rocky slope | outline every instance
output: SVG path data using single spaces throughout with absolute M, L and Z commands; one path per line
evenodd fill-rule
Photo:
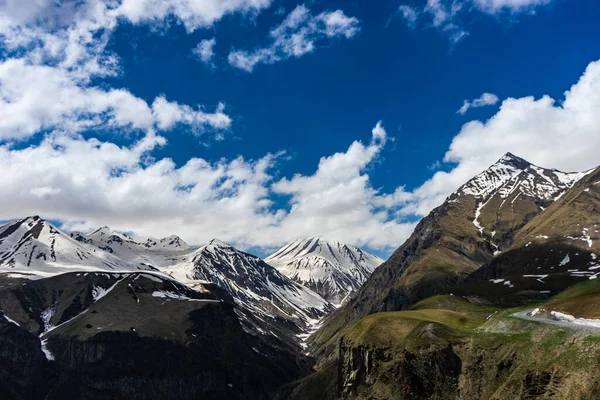
M 420 221 L 411 237 L 383 264 L 377 269 L 349 303 L 332 314 L 311 340 L 318 354 L 333 356 L 341 331 L 366 315 L 377 312 L 401 310 L 420 300 L 461 283 L 473 272 L 490 262 L 503 251 L 509 248 L 515 240 L 515 235 L 527 224 L 568 192 L 582 179 L 589 175 L 582 173 L 567 173 L 541 168 L 511 154 L 507 154 L 488 169 L 472 179 L 454 193 L 441 205 Z
M 265 259 L 266 262 L 276 268 L 286 276 L 318 293 L 327 300 L 338 306 L 361 286 L 367 279 L 376 267 L 383 263 L 383 260 L 358 248 L 333 241 L 329 241 L 316 237 L 304 239 L 298 239 L 286 245 Z
M 517 310 L 505 310 L 481 305 L 456 296 L 437 296 L 417 304 L 412 310 L 374 314 L 364 318 L 347 330 L 341 338 L 338 359 L 318 372 L 283 388 L 281 398 L 292 400 L 311 398 L 323 400 L 394 399 L 441 399 L 455 400 L 552 398 L 557 399 L 594 399 L 600 389 L 600 378 L 595 372 L 600 351 L 600 330 L 592 331 L 569 327 L 562 327 L 515 318 L 512 314 Z
M 333 308 L 331 304 L 314 292 L 288 278 L 259 258 L 241 251 L 215 238 L 207 244 L 195 250 L 178 263 L 161 269 L 166 273 L 178 280 L 193 287 L 198 282 L 212 282 L 227 291 L 238 304 L 265 318 L 274 319 L 282 319 L 297 325 L 296 333 L 300 333 L 311 328 L 322 317 Z
M 102 273 L 82 272 L 35 280 L 0 277 L 0 343 L 0 394 L 6 399 L 58 399 L 62 398 L 113 399 L 269 399 L 280 385 L 307 373 L 307 360 L 285 341 L 273 336 L 254 335 L 244 330 L 228 295 L 213 285 L 206 285 L 200 290 L 193 290 L 173 280 L 151 273 Z
M 467 280 L 467 285 L 451 289 L 458 293 L 468 292 L 485 296 L 492 301 L 506 303 L 509 298 L 528 292 L 535 292 L 551 296 L 582 280 L 595 279 L 600 275 L 600 205 L 600 169 L 588 173 L 571 189 L 516 233 L 514 240 L 510 247 L 496 257 L 492 261 L 473 273 Z

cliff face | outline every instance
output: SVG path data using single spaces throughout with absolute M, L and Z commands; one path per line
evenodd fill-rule
M 458 398 L 459 392 L 458 387 L 462 361 L 454 352 L 452 346 L 440 347 L 435 346 L 427 348 L 410 350 L 406 349 L 396 352 L 389 348 L 385 348 L 362 345 L 354 346 L 348 342 L 343 341 L 340 345 L 339 362 L 338 396 L 342 399 L 355 399 L 370 396 L 397 397 L 411 399 Z
M 340 345 L 340 375 L 338 380 L 339 388 L 336 399 L 352 400 L 365 399 L 421 399 L 478 400 L 487 398 L 508 399 L 594 399 L 600 389 L 600 379 L 581 370 L 583 375 L 577 376 L 572 374 L 573 368 L 562 365 L 540 365 L 523 359 L 522 347 L 515 345 L 499 345 L 495 348 L 483 348 L 472 342 L 456 346 L 449 344 L 444 347 L 438 345 L 400 351 L 387 348 Z M 570 352 L 581 353 L 592 350 L 598 356 L 598 347 L 579 342 L 573 343 Z M 526 352 L 527 357 L 535 357 L 534 353 Z
M 600 392 L 600 377 L 597 373 L 600 363 L 600 342 L 596 336 L 598 332 L 576 326 L 559 329 L 551 323 L 533 322 L 513 316 L 516 310 L 504 310 L 470 302 L 457 296 L 438 296 L 421 303 L 412 310 L 374 314 L 362 319 L 345 332 L 340 341 L 336 360 L 312 376 L 295 383 L 294 389 L 288 389 L 288 400 L 311 398 L 323 400 L 350 400 L 419 399 L 458 400 L 505 399 L 525 400 L 536 399 L 570 400 L 575 399 L 597 399 Z M 323 374 L 336 383 L 335 392 L 324 383 Z M 590 298 L 587 294 L 577 298 L 581 301 Z M 311 397 L 304 396 L 311 387 Z

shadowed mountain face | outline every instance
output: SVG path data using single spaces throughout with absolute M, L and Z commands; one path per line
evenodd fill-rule
M 0 339 L 4 343 L 0 352 L 0 392 L 5 394 L 4 398 L 28 399 L 77 398 L 168 399 L 193 398 L 226 399 L 269 399 L 280 385 L 306 373 L 308 364 L 287 341 L 271 336 L 256 335 L 244 329 L 232 304 L 226 301 L 230 297 L 212 284 L 200 291 L 191 289 L 175 281 L 151 274 L 70 273 L 34 281 L 5 278 L 0 282 L 2 317 L 0 321 Z
M 402 310 L 420 300 L 435 294 L 444 292 L 449 288 L 461 283 L 473 272 L 492 261 L 510 247 L 521 230 L 538 216 L 542 221 L 548 207 L 577 188 L 577 183 L 590 174 L 583 173 L 566 173 L 541 168 L 511 154 L 507 154 L 487 170 L 473 178 L 454 193 L 439 207 L 435 209 L 419 223 L 411 236 L 385 263 L 378 267 L 349 303 L 332 314 L 325 322 L 323 326 L 312 338 L 313 344 L 322 352 L 330 354 L 336 346 L 336 338 L 340 331 L 367 315 L 377 312 Z

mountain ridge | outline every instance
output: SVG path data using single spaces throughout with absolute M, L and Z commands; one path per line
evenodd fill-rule
M 381 264 L 383 260 L 356 247 L 347 245 L 336 241 L 328 241 L 319 237 L 310 237 L 308 238 L 294 240 L 265 258 L 265 261 L 293 280 L 308 287 L 318 293 L 324 298 L 339 306 L 343 301 L 360 287 L 377 266 Z
M 391 256 L 387 261 L 377 268 L 352 299 L 326 319 L 322 327 L 309 339 L 316 354 L 324 362 L 332 355 L 337 345 L 336 340 L 344 329 L 367 315 L 378 312 L 402 310 L 418 301 L 441 292 L 463 282 L 472 273 L 487 264 L 509 247 L 518 231 L 591 172 L 568 174 L 538 167 L 520 158 L 508 153 L 487 169 L 469 180 L 417 224 L 413 233 Z

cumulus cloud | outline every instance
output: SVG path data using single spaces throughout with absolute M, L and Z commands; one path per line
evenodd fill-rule
M 493 16 L 497 16 L 508 13 L 513 16 L 520 14 L 534 14 L 537 8 L 551 4 L 553 0 L 428 0 L 423 7 L 417 8 L 407 5 L 401 5 L 398 10 L 410 28 L 414 28 L 418 19 L 424 19 L 434 28 L 446 36 L 453 45 L 459 42 L 470 35 L 462 23 L 462 16 L 475 12 L 478 12 Z
M 531 96 L 519 98 L 509 98 L 503 101 L 498 112 L 487 121 L 471 121 L 465 124 L 453 140 L 444 158 L 444 162 L 456 164 L 450 172 L 438 171 L 427 181 L 415 190 L 406 193 L 402 188 L 396 195 L 401 196 L 404 203 L 399 212 L 404 215 L 425 215 L 433 208 L 442 203 L 447 196 L 472 177 L 485 169 L 507 152 L 512 152 L 540 166 L 559 169 L 565 171 L 581 171 L 596 167 L 600 164 L 600 113 L 600 60 L 589 64 L 579 81 L 566 91 L 562 102 L 545 95 L 537 99 Z
M 216 38 L 208 39 L 203 40 L 192 50 L 192 54 L 202 62 L 206 65 L 212 68 L 215 68 L 214 59 L 215 56 L 214 47 L 216 44 Z
M 549 5 L 553 0 L 473 0 L 474 5 L 482 11 L 491 14 L 496 14 L 503 11 L 508 11 L 513 13 L 520 12 L 532 12 L 539 6 Z
M 272 0 L 172 0 L 168 1 L 162 0 L 122 0 L 121 4 L 115 9 L 115 14 L 135 24 L 144 23 L 161 23 L 171 16 L 184 25 L 186 29 L 190 32 L 202 27 L 208 27 L 228 14 L 234 13 L 255 14 L 270 6 Z
M 398 240 L 405 239 L 413 228 L 413 224 L 396 221 L 387 208 L 381 207 L 384 196 L 371 186 L 369 176 L 366 171 L 367 166 L 376 160 L 388 140 L 386 132 L 379 122 L 372 132 L 372 139 L 369 145 L 356 141 L 344 152 L 321 158 L 316 171 L 311 175 L 296 175 L 290 179 L 285 178 L 273 184 L 272 188 L 275 193 L 290 195 L 291 210 L 281 222 L 279 229 L 283 232 L 292 232 L 297 236 L 308 236 L 320 231 L 319 235 L 374 248 L 384 248 L 399 245 Z
M 3 188 L 0 198 L 0 220 L 35 214 L 63 221 L 67 229 L 87 230 L 103 225 L 144 236 L 160 237 L 176 233 L 192 243 L 201 244 L 216 236 L 244 247 L 256 246 L 271 249 L 303 235 L 319 235 L 375 248 L 390 248 L 398 245 L 398 240 L 407 236 L 414 225 L 397 221 L 383 205 L 385 195 L 371 186 L 367 167 L 377 159 L 389 139 L 381 123 L 373 129 L 371 143 L 353 142 L 346 151 L 322 158 L 313 174 L 273 180 L 282 157 L 268 154 L 257 160 L 247 160 L 241 157 L 211 163 L 199 158 L 193 158 L 180 167 L 168 158 L 152 159 L 151 152 L 167 143 L 163 137 L 151 133 L 130 146 L 118 146 L 109 142 L 50 134 L 37 145 L 22 149 L 14 149 L 7 145 L 0 146 L 0 184 Z M 289 207 L 275 207 L 273 196 L 290 195 Z
M 229 239 L 236 239 L 251 232 L 255 223 L 257 227 L 264 227 L 276 222 L 279 214 L 267 211 L 270 203 L 267 197 L 268 168 L 272 166 L 275 156 L 268 155 L 256 161 L 247 161 L 241 157 L 210 163 L 201 159 L 193 158 L 179 168 L 168 158 L 156 160 L 149 158 L 151 151 L 165 144 L 166 140 L 159 136 L 149 134 L 141 140 L 128 147 L 121 147 L 94 139 L 73 138 L 62 135 L 49 135 L 39 145 L 16 151 L 5 145 L 0 147 L 0 168 L 3 172 L 0 179 L 6 186 L 0 197 L 0 204 L 6 205 L 0 212 L 3 219 L 37 213 L 65 221 L 68 227 L 88 228 L 108 224 L 117 229 L 132 230 L 138 234 L 152 236 L 177 233 L 194 242 L 208 240 L 212 236 L 223 236 Z
M 194 110 L 188 106 L 168 102 L 164 97 L 157 97 L 151 106 L 125 89 L 102 89 L 94 86 L 78 84 L 67 70 L 49 66 L 28 64 L 24 59 L 10 59 L 0 63 L 0 139 L 25 139 L 40 131 L 52 130 L 56 129 L 73 133 L 97 128 L 126 127 L 143 130 L 155 129 L 168 130 L 178 123 L 189 124 L 194 130 L 202 130 L 204 126 L 211 126 L 218 129 L 227 129 L 232 121 L 225 113 L 221 104 L 214 113 L 206 113 L 201 110 Z
M 477 108 L 491 105 L 495 105 L 500 99 L 494 94 L 485 92 L 478 98 L 471 101 L 467 100 L 464 100 L 463 104 L 457 113 L 464 115 L 470 108 Z
M 57 130 L 72 134 L 91 129 L 132 129 L 145 131 L 170 129 L 179 124 L 188 124 L 192 132 L 201 133 L 207 127 L 218 129 L 228 128 L 231 121 L 221 103 L 214 112 L 207 112 L 200 105 L 196 108 L 167 101 L 163 96 L 158 96 L 151 105 L 124 89 L 114 89 L 96 84 L 97 79 L 120 74 L 118 55 L 107 50 L 107 44 L 119 23 L 150 24 L 154 27 L 163 23 L 175 21 L 184 25 L 188 31 L 210 26 L 224 16 L 232 13 L 253 14 L 269 6 L 271 0 L 209 0 L 200 2 L 181 0 L 158 1 L 152 0 L 129 0 L 115 1 L 93 0 L 57 2 L 48 0 L 8 0 L 0 3 L 0 125 L 0 140 L 24 140 L 41 131 Z M 202 43 L 200 57 L 211 63 L 214 40 Z
M 231 65 L 251 73 L 257 64 L 272 64 L 293 57 L 298 58 L 315 50 L 324 40 L 340 38 L 351 38 L 360 31 L 359 22 L 356 18 L 347 16 L 340 10 L 323 12 L 315 16 L 305 5 L 299 5 L 286 17 L 282 23 L 270 31 L 270 38 L 272 42 L 269 46 L 256 49 L 252 51 L 234 50 L 229 55 L 228 60 Z
M 412 191 L 401 185 L 391 192 L 383 192 L 372 186 L 370 175 L 382 160 L 382 152 L 390 139 L 381 123 L 376 124 L 368 144 L 356 140 L 344 151 L 322 157 L 312 173 L 277 178 L 285 157 L 269 154 L 255 161 L 240 157 L 211 162 L 195 157 L 179 167 L 169 158 L 153 159 L 153 151 L 166 144 L 166 140 L 151 131 L 131 146 L 118 146 L 107 141 L 55 134 L 49 135 L 37 145 L 24 148 L 14 148 L 7 144 L 0 146 L 0 187 L 0 219 L 7 219 L 34 213 L 63 221 L 67 228 L 84 230 L 106 225 L 141 236 L 165 236 L 175 233 L 192 243 L 200 244 L 216 236 L 242 247 L 274 248 L 300 236 L 318 235 L 374 249 L 394 249 L 411 234 L 415 220 L 443 202 L 448 195 L 509 151 L 539 165 L 569 171 L 585 170 L 599 165 L 600 142 L 600 60 L 589 65 L 579 80 L 566 92 L 561 102 L 548 96 L 505 99 L 496 114 L 486 121 L 471 121 L 465 124 L 453 140 L 443 159 L 448 168 L 435 171 L 431 178 Z M 164 116 L 152 118 L 169 124 L 178 107 L 164 100 L 159 100 L 160 105 L 150 107 L 164 112 Z

